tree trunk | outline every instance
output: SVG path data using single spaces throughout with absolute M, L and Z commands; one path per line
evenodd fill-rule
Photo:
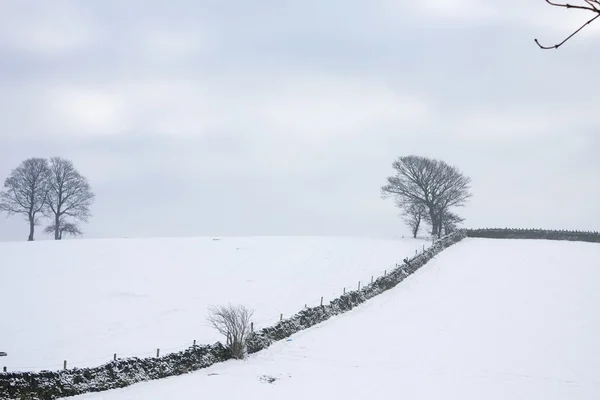
M 417 239 L 417 235 L 419 230 L 420 225 L 420 221 L 418 221 L 415 225 L 413 229 L 413 238 Z
M 61 240 L 60 233 L 60 220 L 59 215 L 57 212 L 55 215 L 55 240 Z
M 443 215 L 440 211 L 439 217 L 438 215 L 436 219 L 437 221 L 437 226 L 436 230 L 438 238 L 438 239 L 442 237 L 444 225 Z
M 432 233 L 431 231 L 432 236 L 436 236 L 438 235 L 439 225 L 438 219 L 436 214 L 435 211 L 431 211 L 430 214 L 432 229 Z
M 30 215 L 29 217 L 29 221 L 30 229 L 29 234 L 28 241 L 34 241 L 35 219 L 34 217 Z

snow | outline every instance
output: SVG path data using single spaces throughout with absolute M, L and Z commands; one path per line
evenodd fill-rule
M 6 351 L 8 356 L 0 358 L 0 366 L 7 366 L 9 371 L 59 370 L 65 359 L 70 367 L 96 366 L 112 359 L 113 355 L 146 357 L 155 355 L 158 347 L 163 354 L 189 347 L 195 339 L 200 344 L 211 344 L 222 339 L 206 322 L 206 308 L 212 304 L 238 303 L 254 308 L 256 329 L 272 325 L 282 314 L 289 317 L 305 305 L 317 305 L 322 295 L 325 302 L 341 295 L 343 288 L 355 288 L 359 279 L 364 282 L 393 268 L 396 263 L 429 243 L 423 240 L 387 240 L 354 238 L 282 237 L 226 238 L 165 239 L 119 239 L 0 243 L 0 293 L 4 301 L 0 334 L 0 351 Z
M 600 245 L 588 243 L 522 240 L 466 239 L 448 249 L 395 288 L 346 313 L 291 337 L 291 341 L 282 341 L 242 362 L 230 361 L 188 375 L 144 383 L 113 391 L 76 396 L 74 400 L 226 399 L 350 399 L 383 398 L 480 400 L 485 399 L 600 399 L 600 328 Z

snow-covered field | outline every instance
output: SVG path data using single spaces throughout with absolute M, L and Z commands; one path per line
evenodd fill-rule
M 21 370 L 60 369 L 64 359 L 73 367 L 95 366 L 111 360 L 114 352 L 121 356 L 153 356 L 159 347 L 163 353 L 189 347 L 195 339 L 199 344 L 212 343 L 222 339 L 205 322 L 207 306 L 213 304 L 240 303 L 256 309 L 254 321 L 257 328 L 273 325 L 282 313 L 287 316 L 300 310 L 305 304 L 318 305 L 321 295 L 327 301 L 340 295 L 344 288 L 355 288 L 358 281 L 368 281 L 372 275 L 378 276 L 429 242 L 421 240 L 383 240 L 346 238 L 265 237 L 253 238 L 126 239 L 0 243 L 0 295 L 3 300 L 0 333 L 0 350 L 9 353 L 0 359 L 0 366 L 7 366 L 10 371 Z
M 502 400 L 511 399 L 600 399 L 600 245 L 568 242 L 468 239 L 448 249 L 400 285 L 350 312 L 293 336 L 290 341 L 280 342 L 242 362 L 226 362 L 188 375 L 135 385 L 128 388 L 76 397 L 77 400 L 234 399 L 391 399 L 395 398 L 418 399 Z M 265 376 L 276 378 L 275 382 L 267 383 Z

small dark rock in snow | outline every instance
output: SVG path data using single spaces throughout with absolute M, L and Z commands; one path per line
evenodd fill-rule
M 277 379 L 273 377 L 265 375 L 264 375 L 260 377 L 260 380 L 264 382 L 271 383 L 275 382 Z
M 5 352 L 0 352 L 0 356 L 7 356 L 7 353 Z

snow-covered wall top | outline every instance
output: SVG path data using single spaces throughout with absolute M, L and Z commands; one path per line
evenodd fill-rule
M 215 363 L 231 359 L 231 352 L 220 343 L 210 346 L 194 346 L 186 350 L 157 358 L 133 358 L 118 360 L 96 367 L 56 371 L 0 373 L 0 399 L 50 400 L 90 392 L 96 392 L 125 387 L 138 382 L 179 375 L 207 367 Z M 407 258 L 395 269 L 358 290 L 347 293 L 334 300 L 330 304 L 304 309 L 289 319 L 281 321 L 274 326 L 263 329 L 250 335 L 247 342 L 249 353 L 254 353 L 268 347 L 274 342 L 288 337 L 295 333 L 324 321 L 335 315 L 346 312 L 373 297 L 394 287 L 446 248 L 466 237 L 464 231 L 459 231 L 438 240 L 427 250 L 411 258 Z
M 118 360 L 93 368 L 78 368 L 59 371 L 25 372 L 16 372 L 0 373 L 0 399 L 48 400 L 91 392 L 96 392 L 125 387 L 138 382 L 152 380 L 181 374 L 207 367 L 215 363 L 227 360 L 232 358 L 229 350 L 219 343 L 211 346 L 195 346 L 181 352 L 169 354 L 160 358 L 131 358 Z
M 485 229 L 470 229 L 466 230 L 467 237 L 480 238 L 516 239 L 535 239 L 558 240 L 574 241 L 595 242 L 600 242 L 600 233 L 596 232 L 592 232 L 557 230 L 529 229 L 510 229 L 506 228 L 502 229 L 490 228 Z

